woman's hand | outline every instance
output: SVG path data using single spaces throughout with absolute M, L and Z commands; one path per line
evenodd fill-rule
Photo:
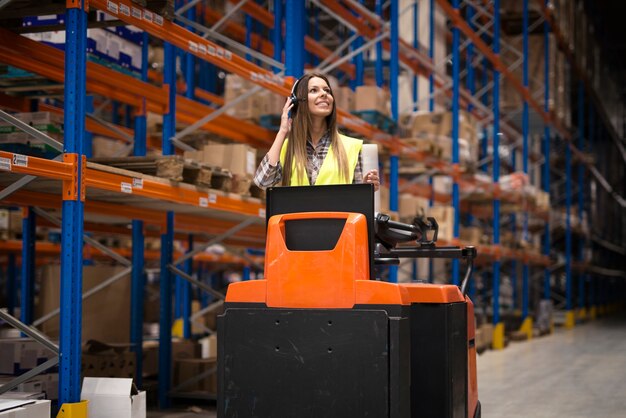
M 374 185 L 375 192 L 379 190 L 380 182 L 378 171 L 379 170 L 374 169 L 369 171 L 364 175 L 364 183 L 368 183 Z
M 292 120 L 289 116 L 289 112 L 292 108 L 294 106 L 290 99 L 288 98 L 283 108 L 281 116 L 281 121 L 280 125 L 279 132 L 280 133 L 286 136 L 289 132 L 292 124 Z

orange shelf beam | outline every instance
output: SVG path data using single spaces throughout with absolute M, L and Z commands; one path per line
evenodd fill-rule
M 0 151 L 0 163 L 0 171 L 8 171 L 19 174 L 39 176 L 53 179 L 69 181 L 73 180 L 74 166 L 72 163 L 45 159 L 2 151 Z

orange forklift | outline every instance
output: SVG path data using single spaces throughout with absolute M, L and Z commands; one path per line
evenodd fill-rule
M 473 304 L 465 293 L 476 255 L 474 247 L 436 247 L 438 226 L 435 219 L 419 217 L 410 224 L 391 221 L 388 215 L 374 213 L 374 191 L 372 185 L 305 186 L 270 188 L 267 194 L 267 232 L 264 279 L 230 284 L 227 293 L 224 314 L 218 318 L 218 417 L 299 418 L 407 418 L 412 417 L 453 418 L 480 418 L 481 410 L 477 389 Z M 379 280 L 375 272 L 385 266 L 399 264 L 400 258 L 457 258 L 466 260 L 467 268 L 461 286 L 419 283 L 391 283 Z

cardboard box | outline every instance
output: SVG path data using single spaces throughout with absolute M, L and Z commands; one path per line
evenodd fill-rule
M 135 375 L 136 361 L 136 354 L 130 350 L 130 344 L 123 344 L 111 345 L 93 340 L 91 340 L 84 346 L 81 359 L 82 363 L 82 371 L 84 376 L 95 377 L 108 377 L 131 378 Z
M 116 378 L 94 378 L 86 377 L 83 381 L 81 396 L 81 400 L 89 400 L 89 417 L 92 418 L 146 418 L 146 392 L 137 390 L 132 379 Z
M 246 177 L 247 176 L 252 177 L 256 170 L 256 150 L 248 145 L 242 144 L 207 144 L 202 151 L 202 161 L 208 164 L 229 170 L 232 174 Z
M 130 339 L 130 274 L 82 301 L 83 302 L 82 337 L 83 341 L 93 340 L 104 341 L 108 343 L 127 343 Z M 40 301 L 36 308 L 36 316 L 40 317 L 59 307 L 60 293 L 60 265 L 47 265 L 42 268 L 41 279 Z M 83 292 L 87 291 L 121 271 L 124 267 L 102 266 L 83 266 Z M 43 323 L 41 327 L 42 332 L 51 338 L 59 338 L 59 317 L 57 316 Z
M 460 238 L 461 240 L 474 245 L 480 244 L 482 239 L 483 233 L 482 229 L 477 227 L 460 227 Z
M 199 340 L 201 348 L 201 358 L 206 359 L 217 359 L 217 334 L 215 333 Z
M 216 359 L 209 359 L 194 358 L 190 359 L 174 359 L 174 387 L 181 385 L 180 391 L 184 392 L 199 391 L 213 393 L 217 393 L 217 370 Z M 186 384 L 184 383 L 202 374 L 211 372 L 209 371 L 214 370 L 214 372 L 203 378 L 193 383 Z
M 229 115 L 241 119 L 258 121 L 262 110 L 263 95 L 259 92 L 247 98 L 228 108 L 227 113 Z M 224 95 L 224 100 L 225 104 L 229 104 L 256 86 L 252 82 L 234 74 L 228 74 L 226 77 Z
M 389 92 L 377 86 L 357 86 L 354 98 L 354 111 L 362 111 L 373 110 L 385 115 L 389 115 L 388 105 L 389 97 Z
M 38 400 L 16 399 L 4 399 L 0 399 L 0 410 L 4 410 L 0 413 L 0 417 L 5 418 L 49 418 L 51 415 L 51 402 L 48 400 Z M 17 406 L 11 409 L 11 404 L 15 405 Z M 23 406 L 16 407 L 21 404 Z
M 355 110 L 355 92 L 349 87 L 338 87 L 337 89 L 333 90 L 336 108 L 351 112 Z
M 94 136 L 92 139 L 92 157 L 96 158 L 99 157 L 123 157 L 128 156 L 132 153 L 132 148 L 128 148 L 128 144 L 119 140 L 98 136 Z
M 409 120 L 404 124 L 406 132 L 404 132 L 406 137 L 429 138 L 435 140 L 436 146 L 442 137 L 452 138 L 452 112 L 444 111 L 446 112 L 424 112 L 412 114 Z M 459 111 L 459 138 L 464 139 L 473 145 L 477 144 L 478 136 L 476 124 L 472 115 L 464 111 Z
M 0 340 L 0 374 L 5 374 L 18 375 L 34 368 L 55 356 L 55 354 L 33 339 L 27 338 L 18 338 L 16 339 L 4 339 Z
M 401 219 L 413 218 L 417 215 L 424 213 L 428 210 L 429 203 L 428 199 L 416 196 L 406 193 L 402 193 L 399 197 L 399 215 Z

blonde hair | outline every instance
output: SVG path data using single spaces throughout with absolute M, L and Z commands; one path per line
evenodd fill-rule
M 334 98 L 331 86 L 326 76 L 319 73 L 311 73 L 303 76 L 297 83 L 295 94 L 300 101 L 295 112 L 292 108 L 292 115 L 293 119 L 285 156 L 285 163 L 283 168 L 282 185 L 287 186 L 291 185 L 291 179 L 294 168 L 299 183 L 302 183 L 303 176 L 306 176 L 306 166 L 307 156 L 306 143 L 310 138 L 310 129 L 312 122 L 310 111 L 308 105 L 308 84 L 310 79 L 316 77 L 323 79 L 330 89 L 330 95 Z M 333 151 L 339 171 L 340 176 L 347 184 L 349 177 L 349 170 L 346 152 L 339 138 L 339 134 L 337 128 L 335 99 L 333 100 L 332 111 L 325 119 L 330 137 L 330 147 Z

